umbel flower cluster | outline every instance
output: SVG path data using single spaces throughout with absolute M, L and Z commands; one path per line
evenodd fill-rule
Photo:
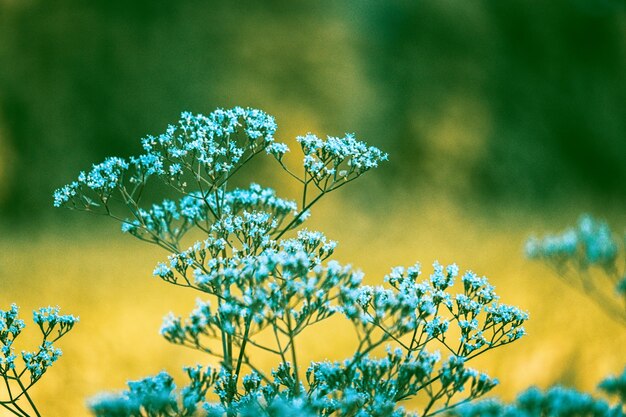
M 323 139 L 311 134 L 296 138 L 302 155 L 300 167 L 288 167 L 288 146 L 274 140 L 276 121 L 261 110 L 237 108 L 226 110 L 219 109 L 206 116 L 186 113 L 163 134 L 142 139 L 143 154 L 129 158 L 108 158 L 54 193 L 54 205 L 107 215 L 121 222 L 122 231 L 141 240 L 161 246 L 171 254 L 154 268 L 154 276 L 168 283 L 197 291 L 202 297 L 187 318 L 168 314 L 160 332 L 169 342 L 204 352 L 217 360 L 218 367 L 188 367 L 189 384 L 177 391 L 172 378 L 165 373 L 130 383 L 128 392 L 100 396 L 89 403 L 98 417 L 207 415 L 212 416 L 430 416 L 486 394 L 498 381 L 467 366 L 474 357 L 521 338 L 528 315 L 516 307 L 501 303 L 487 279 L 453 265 L 435 265 L 424 277 L 420 265 L 393 268 L 379 286 L 364 285 L 362 272 L 331 259 L 337 244 L 322 233 L 302 227 L 313 205 L 328 193 L 337 190 L 387 160 L 387 154 L 348 135 Z M 303 364 L 298 351 L 298 337 L 305 329 L 333 316 L 342 316 L 354 325 L 355 352 L 348 358 Z M 302 188 L 298 201 L 280 198 L 273 190 L 256 184 L 241 188 L 231 187 L 233 176 L 257 155 L 267 155 Z M 416 397 L 421 399 L 422 407 L 412 412 L 404 411 L 402 401 Z M 273 369 L 265 369 L 256 358 L 261 353 L 276 358 Z M 165 189 L 171 191 L 166 199 L 156 203 L 153 198 Z
M 563 281 L 586 294 L 612 318 L 626 326 L 626 268 L 624 262 L 626 258 L 626 234 L 621 238 L 616 237 L 606 222 L 597 220 L 589 215 L 582 215 L 575 227 L 571 227 L 557 234 L 550 234 L 540 238 L 533 237 L 526 242 L 526 255 L 531 259 L 540 260 L 550 266 Z
M 28 391 L 39 381 L 47 370 L 61 356 L 62 352 L 54 343 L 68 333 L 78 321 L 78 318 L 71 315 L 61 315 L 58 307 L 43 307 L 33 312 L 33 321 L 38 326 L 41 333 L 41 342 L 35 351 L 28 351 L 22 350 L 18 357 L 15 347 L 15 341 L 25 327 L 25 322 L 18 317 L 19 310 L 17 305 L 12 304 L 8 310 L 0 310 L 0 376 L 3 380 L 6 391 L 0 399 L 0 407 L 16 416 L 28 416 L 27 412 L 29 408 L 36 416 L 40 415 Z

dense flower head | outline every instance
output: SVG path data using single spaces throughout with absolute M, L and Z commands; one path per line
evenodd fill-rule
M 89 188 L 93 190 L 105 190 L 110 192 L 112 190 L 116 187 L 121 179 L 123 174 L 129 167 L 128 162 L 121 158 L 117 157 L 109 157 L 99 164 L 94 164 L 90 172 L 87 173 L 81 172 L 78 178 L 78 182 L 84 184 Z
M 440 359 L 439 352 L 431 353 L 423 351 L 414 357 L 410 355 L 406 356 L 401 349 L 392 349 L 388 347 L 386 356 L 379 358 L 372 358 L 367 355 L 360 355 L 341 362 L 313 362 L 305 373 L 309 386 L 309 395 L 317 399 L 317 405 L 323 408 L 327 415 L 338 411 L 342 416 L 356 404 L 369 415 L 383 408 L 391 415 L 397 408 L 395 399 L 415 395 L 436 372 L 435 365 Z M 377 392 L 378 396 L 372 396 L 371 392 Z
M 265 188 L 253 182 L 248 189 L 235 189 L 225 194 L 224 199 L 224 203 L 229 209 L 229 213 L 239 213 L 245 211 L 260 211 L 271 212 L 275 217 L 284 216 L 297 212 L 298 208 L 296 202 L 292 200 L 288 200 L 277 197 L 276 192 L 270 188 Z
M 338 415 L 403 417 L 412 415 L 399 406 L 398 402 L 421 392 L 434 381 L 441 380 L 438 389 L 431 392 L 434 397 L 444 399 L 448 404 L 457 392 L 451 388 L 454 383 L 457 388 L 468 388 L 468 396 L 478 396 L 490 390 L 497 382 L 484 375 L 465 367 L 462 361 L 448 360 L 441 369 L 436 366 L 441 358 L 439 352 L 431 353 L 424 350 L 414 355 L 406 355 L 402 349 L 387 348 L 387 354 L 380 358 L 360 354 L 342 361 L 330 361 L 312 362 L 306 372 L 306 385 L 299 384 L 294 377 L 293 366 L 290 362 L 284 362 L 272 371 L 271 380 L 263 379 L 255 372 L 243 377 L 245 393 L 235 401 L 227 401 L 234 389 L 232 373 L 222 372 L 216 382 L 215 391 L 221 400 L 220 404 L 206 403 L 204 407 L 210 416 L 237 415 L 252 415 L 247 413 L 254 410 L 258 415 L 272 416 L 272 405 L 289 397 L 293 402 L 285 405 L 284 411 L 297 415 L 331 416 Z M 296 384 L 301 393 L 294 395 Z
M 339 296 L 339 288 L 352 288 L 360 283 L 360 273 L 333 260 L 324 265 L 320 261 L 325 258 L 329 250 L 323 242 L 326 238 L 318 235 L 319 241 L 312 242 L 306 232 L 299 235 L 301 247 L 297 250 L 293 250 L 297 246 L 293 241 L 286 244 L 288 250 L 269 248 L 257 256 L 238 256 L 207 258 L 202 245 L 195 250 L 184 252 L 184 257 L 171 258 L 169 266 L 160 263 L 154 273 L 166 280 L 184 279 L 193 280 L 193 285 L 204 292 L 218 296 L 221 302 L 214 311 L 208 302 L 199 302 L 197 307 L 186 320 L 171 315 L 166 318 L 161 333 L 171 342 L 181 344 L 198 343 L 200 337 L 216 335 L 220 329 L 230 334 L 241 335 L 251 319 L 258 330 L 277 320 L 284 320 L 288 314 L 293 320 L 294 332 L 299 332 L 307 322 L 323 320 L 333 314 L 337 310 L 336 301 Z
M 185 280 L 204 292 L 217 295 L 221 300 L 218 309 L 212 310 L 209 302 L 199 302 L 197 307 L 186 320 L 170 314 L 165 320 L 161 332 L 166 339 L 176 344 L 199 345 L 202 337 L 215 337 L 220 330 L 233 335 L 241 335 L 250 319 L 258 330 L 279 318 L 284 318 L 286 314 L 293 318 L 295 332 L 299 332 L 309 320 L 319 321 L 333 314 L 335 310 L 333 304 L 338 295 L 338 288 L 360 284 L 360 273 L 331 260 L 325 267 L 321 263 L 332 254 L 336 244 L 319 232 L 302 230 L 293 238 L 263 243 L 265 249 L 260 254 L 254 255 L 246 248 L 236 250 L 229 256 L 223 256 L 228 245 L 225 234 L 217 233 L 220 237 L 198 242 L 187 250 L 170 257 L 167 263 L 158 264 L 153 274 L 167 281 Z M 227 234 L 234 233 L 246 223 L 232 220 L 226 223 L 217 223 L 213 226 L 217 231 L 232 228 Z M 240 240 L 255 237 L 249 227 Z
M 498 379 L 492 379 L 487 375 L 465 366 L 465 358 L 454 355 L 451 355 L 443 364 L 440 373 L 440 382 L 445 392 L 455 393 L 464 391 L 466 385 L 470 382 L 471 393 L 472 397 L 478 397 L 486 393 L 498 384 Z
M 178 407 L 173 392 L 175 385 L 173 379 L 170 375 L 163 371 L 153 377 L 145 378 L 141 380 L 128 382 L 129 391 L 127 395 L 130 398 L 134 398 L 150 413 L 156 413 L 162 410 L 170 408 L 175 411 Z
M 102 163 L 94 164 L 88 173 L 82 172 L 79 175 L 77 180 L 55 191 L 54 196 L 54 206 L 59 207 L 77 197 L 80 189 L 89 189 L 95 192 L 100 199 L 102 203 L 106 202 L 113 192 L 123 179 L 123 175 L 127 170 L 129 166 L 127 161 L 118 157 L 110 157 L 105 159 Z
M 51 341 L 44 341 L 39 347 L 36 352 L 32 352 L 22 351 L 22 358 L 26 367 L 30 373 L 32 382 L 38 380 L 55 361 L 61 356 L 62 352 L 60 349 L 54 347 Z
M 8 310 L 0 310 L 0 373 L 5 372 L 10 369 L 14 369 L 16 356 L 14 353 L 14 341 L 21 333 L 25 326 L 24 321 L 18 317 L 19 308 L 16 304 L 12 304 Z
M 168 281 L 176 281 L 178 276 L 185 279 L 193 272 L 193 281 L 199 284 L 206 284 L 217 279 L 235 279 L 241 269 L 259 279 L 267 276 L 278 266 L 284 267 L 280 277 L 285 278 L 292 276 L 295 272 L 294 267 L 300 268 L 300 274 L 305 273 L 331 256 L 336 248 L 336 242 L 329 240 L 320 232 L 305 229 L 298 232 L 296 237 L 277 240 L 271 239 L 270 233 L 276 221 L 269 213 L 257 212 L 248 213 L 244 211 L 241 216 L 227 216 L 211 225 L 211 235 L 203 241 L 198 241 L 184 251 L 168 256 L 168 263 L 160 262 L 154 270 L 154 275 Z
M 222 417 L 226 415 L 235 415 L 239 417 L 291 417 L 295 416 L 302 417 L 318 417 L 321 415 L 316 410 L 312 403 L 311 399 L 304 397 L 297 397 L 282 395 L 276 395 L 269 399 L 263 398 L 258 398 L 261 393 L 255 393 L 255 395 L 246 395 L 240 400 L 226 405 L 218 403 L 205 403 L 203 407 L 206 412 L 207 417 Z
M 211 191 L 228 179 L 231 173 L 253 156 L 273 144 L 268 153 L 280 158 L 289 149 L 273 142 L 276 125 L 273 117 L 259 110 L 247 108 L 236 107 L 228 110 L 218 109 L 207 116 L 183 112 L 177 124 L 169 125 L 163 134 L 142 139 L 143 154 L 125 159 L 117 157 L 106 158 L 102 163 L 94 164 L 89 172 L 81 172 L 76 180 L 54 191 L 54 203 L 55 207 L 66 206 L 82 209 L 92 209 L 108 205 L 111 197 L 115 191 L 119 191 L 119 198 L 126 202 L 136 201 L 148 179 L 155 176 L 179 189 L 186 189 L 188 183 L 195 182 Z
M 188 200 L 194 198 L 189 196 L 184 198 L 179 202 L 179 206 L 174 202 L 168 199 L 164 200 L 161 204 L 153 204 L 150 210 L 138 209 L 134 219 L 127 219 L 122 223 L 121 230 L 125 233 L 129 233 L 139 237 L 149 236 L 152 234 L 164 239 L 174 239 L 186 232 L 194 223 L 189 221 L 195 217 L 190 216 L 185 216 L 184 221 L 179 224 L 175 224 L 181 217 L 181 213 L 187 210 Z M 198 212 L 197 217 L 201 216 Z
M 284 362 L 272 371 L 271 379 L 263 380 L 256 372 L 243 377 L 246 392 L 234 401 L 227 401 L 233 390 L 233 375 L 227 372 L 222 373 L 216 383 L 215 391 L 220 399 L 221 403 L 206 403 L 204 407 L 209 416 L 235 415 L 240 416 L 323 416 L 337 415 L 384 416 L 402 417 L 407 415 L 402 408 L 397 406 L 392 393 L 401 394 L 412 379 L 413 371 L 405 368 L 397 354 L 390 354 L 390 358 L 376 359 L 362 358 L 357 362 L 347 360 L 342 363 L 318 362 L 311 364 L 307 372 L 308 387 L 298 383 L 294 376 L 294 368 L 290 362 Z M 379 376 L 392 376 L 394 380 L 375 379 Z M 297 385 L 301 394 L 293 394 Z M 395 375 L 399 370 L 403 376 Z M 373 390 L 381 390 L 376 395 Z
M 304 154 L 303 164 L 306 171 L 320 189 L 327 191 L 359 176 L 370 169 L 375 168 L 383 161 L 388 160 L 388 155 L 377 148 L 356 140 L 353 134 L 347 134 L 342 138 L 330 136 L 323 140 L 310 133 L 297 138 Z
M 0 309 L 0 342 L 5 343 L 9 338 L 14 339 L 20 334 L 25 325 L 24 321 L 18 318 L 19 308 L 16 304 L 12 304 L 9 310 L 4 311 Z
M 37 310 L 33 311 L 33 320 L 40 328 L 44 335 L 50 335 L 56 328 L 57 332 L 56 337 L 59 337 L 70 331 L 79 320 L 79 318 L 72 315 L 61 315 L 59 307 L 54 307 L 50 306 L 48 307 L 43 307 Z
M 53 196 L 53 203 L 54 207 L 60 207 L 71 200 L 78 195 L 79 185 L 78 181 L 73 181 L 72 183 L 65 185 L 58 189 L 54 191 Z
M 454 285 L 454 280 L 459 273 L 459 269 L 456 264 L 452 264 L 447 266 L 445 272 L 443 266 L 436 260 L 433 265 L 434 272 L 431 274 L 430 279 L 433 286 L 438 289 L 444 290 L 450 286 Z
M 326 236 L 321 232 L 304 229 L 297 232 L 297 238 L 284 239 L 277 243 L 283 250 L 290 253 L 303 252 L 307 253 L 313 264 L 318 264 L 332 255 L 337 246 L 337 242 L 332 240 L 328 240 Z
M 324 172 L 334 178 L 324 180 L 318 175 L 299 178 L 284 165 L 282 158 L 289 149 L 286 145 L 274 141 L 276 126 L 274 118 L 259 110 L 236 107 L 231 109 L 218 109 L 206 116 L 184 112 L 177 123 L 169 125 L 163 134 L 147 137 L 142 140 L 143 154 L 125 159 L 113 157 L 93 166 L 91 171 L 80 174 L 77 180 L 55 191 L 53 204 L 108 215 L 122 222 L 122 231 L 145 241 L 157 244 L 174 252 L 180 247 L 182 238 L 191 230 L 200 231 L 231 243 L 239 241 L 241 245 L 227 250 L 258 253 L 274 245 L 273 241 L 301 225 L 310 215 L 309 207 L 324 194 L 352 180 L 387 159 L 387 155 L 378 149 L 355 139 L 353 135 L 311 141 L 312 135 L 299 138 L 305 155 L 305 171 L 309 170 L 308 160 L 314 157 L 329 163 Z M 265 188 L 253 183 L 247 188 L 228 189 L 229 178 L 252 158 L 263 151 L 280 161 L 281 167 L 305 186 L 301 209 L 294 201 L 278 197 L 273 189 Z M 159 203 L 141 204 L 141 200 L 149 199 L 148 184 L 155 177 L 179 194 L 179 199 L 166 198 Z M 308 205 L 306 187 L 311 181 L 316 182 L 317 190 L 310 188 Z M 329 242 L 324 246 L 326 254 L 331 254 L 335 243 Z M 127 206 L 126 216 L 120 216 L 116 212 L 122 206 Z
M 266 153 L 269 154 L 273 155 L 277 160 L 281 161 L 284 155 L 288 152 L 289 152 L 289 148 L 286 144 L 277 142 L 273 142 L 275 143 L 272 143 L 266 147 Z
M 454 277 L 459 274 L 458 268 L 454 263 L 445 268 L 436 261 L 433 266 L 434 271 L 429 280 L 417 281 L 420 270 L 419 265 L 410 268 L 396 267 L 384 280 L 390 284 L 392 288 L 365 286 L 342 290 L 340 310 L 364 332 L 371 328 L 378 329 L 397 340 L 411 333 L 414 339 L 405 345 L 417 348 L 421 346 L 417 341 L 437 340 L 446 344 L 446 336 L 452 325 L 456 325 L 460 333 L 460 345 L 459 352 L 467 355 L 514 341 L 525 334 L 523 323 L 529 318 L 527 313 L 515 307 L 499 303 L 494 290 L 485 277 L 480 278 L 475 274 L 469 271 L 463 275 L 463 293 L 452 294 L 449 289 L 454 288 Z
M 258 152 L 273 143 L 276 124 L 273 117 L 259 110 L 236 107 L 228 110 L 218 109 L 207 116 L 183 111 L 177 124 L 168 126 L 165 133 L 158 136 L 149 136 L 142 140 L 142 145 L 146 155 L 154 157 L 154 171 L 162 175 L 175 177 L 184 171 L 197 167 L 207 174 L 209 178 L 215 179 L 233 170 L 246 154 Z

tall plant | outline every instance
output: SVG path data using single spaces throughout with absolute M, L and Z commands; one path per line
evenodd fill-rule
M 186 319 L 170 313 L 165 319 L 160 332 L 169 342 L 199 350 L 218 360 L 220 366 L 186 368 L 190 381 L 179 393 L 167 372 L 129 384 L 128 392 L 100 396 L 90 403 L 96 416 L 192 416 L 201 411 L 211 416 L 280 415 L 402 416 L 413 415 L 430 416 L 483 395 L 498 382 L 466 366 L 470 360 L 490 350 L 511 343 L 524 335 L 525 312 L 500 302 L 488 280 L 469 271 L 461 274 L 456 264 L 444 266 L 435 261 L 430 277 L 423 279 L 420 265 L 393 268 L 380 286 L 363 285 L 363 273 L 331 259 L 337 244 L 320 232 L 302 228 L 313 206 L 324 196 L 344 186 L 388 159 L 384 152 L 355 139 L 354 135 L 321 139 L 311 133 L 297 138 L 303 164 L 293 169 L 287 162 L 288 145 L 274 141 L 275 119 L 260 110 L 238 108 L 217 110 L 207 116 L 185 113 L 161 135 L 143 138 L 143 154 L 126 159 L 112 157 L 79 174 L 77 180 L 55 191 L 54 205 L 113 217 L 121 223 L 122 231 L 143 241 L 161 246 L 170 253 L 168 260 L 157 265 L 153 274 L 167 283 L 197 291 L 204 297 Z M 298 339 L 304 330 L 337 314 L 352 322 L 355 332 L 355 352 L 343 361 L 321 361 L 303 367 Z M 234 188 L 232 178 L 255 157 L 265 154 L 276 160 L 280 169 L 302 187 L 298 202 L 278 197 L 273 189 L 254 184 L 244 188 Z M 413 413 L 406 412 L 399 403 L 413 397 L 421 398 L 424 405 Z M 276 361 L 271 371 L 262 367 L 257 358 L 259 352 L 271 353 Z M 165 187 L 169 198 L 155 204 L 149 199 Z M 188 235 L 202 239 L 184 244 Z

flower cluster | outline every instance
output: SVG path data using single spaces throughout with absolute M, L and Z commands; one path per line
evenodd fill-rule
M 0 403 L 6 409 L 16 415 L 25 415 L 21 403 L 26 400 L 37 416 L 39 415 L 31 398 L 28 391 L 44 374 L 62 354 L 61 350 L 54 345 L 55 342 L 69 332 L 78 321 L 78 318 L 71 315 L 60 315 L 59 307 L 43 307 L 33 312 L 33 320 L 39 327 L 42 336 L 41 343 L 35 352 L 21 351 L 22 367 L 18 363 L 14 345 L 16 339 L 25 327 L 25 322 L 18 317 L 19 309 L 16 304 L 12 304 L 9 310 L 0 310 L 0 377 L 4 379 L 7 390 L 7 398 L 0 397 Z M 27 381 L 22 381 L 27 372 L 30 377 Z
M 39 379 L 52 364 L 61 356 L 62 352 L 61 350 L 53 346 L 52 342 L 45 340 L 36 352 L 32 352 L 22 351 L 22 357 L 26 368 L 29 372 L 31 376 L 31 381 L 35 381 Z
M 208 193 L 214 191 L 224 182 L 244 163 L 273 143 L 276 126 L 274 118 L 259 110 L 237 107 L 227 110 L 218 109 L 207 116 L 183 112 L 178 123 L 167 127 L 166 132 L 157 136 L 149 136 L 142 140 L 144 154 L 126 159 L 112 156 L 99 164 L 95 164 L 89 172 L 81 172 L 76 181 L 54 191 L 54 205 L 89 210 L 101 207 L 109 208 L 109 202 L 115 191 L 124 203 L 137 203 L 148 179 L 154 175 L 181 191 L 192 183 Z M 278 145 L 271 149 L 281 149 Z
M 398 402 L 410 397 L 431 384 L 431 379 L 440 379 L 442 388 L 437 394 L 450 402 L 450 397 L 467 386 L 470 390 L 470 396 L 479 396 L 491 389 L 497 383 L 485 375 L 464 367 L 461 360 L 450 358 L 440 373 L 434 375 L 434 365 L 439 359 L 439 355 L 422 352 L 415 358 L 408 358 L 399 350 L 388 350 L 386 357 L 376 359 L 367 357 L 351 358 L 342 362 L 313 362 L 306 372 L 307 387 L 303 385 L 294 378 L 293 366 L 289 362 L 285 362 L 272 372 L 272 379 L 263 379 L 256 372 L 243 377 L 244 392 L 233 401 L 229 400 L 233 392 L 232 375 L 222 373 L 216 382 L 215 392 L 220 399 L 219 403 L 205 403 L 204 407 L 209 416 L 237 415 L 286 416 L 329 416 L 333 415 L 350 416 L 386 416 L 401 417 L 414 415 L 397 406 Z
M 252 184 L 246 189 L 235 189 L 231 191 L 206 194 L 195 192 L 189 193 L 176 202 L 166 199 L 161 204 L 153 204 L 149 210 L 139 209 L 135 214 L 134 219 L 126 219 L 122 225 L 122 231 L 133 235 L 143 240 L 158 242 L 163 242 L 170 245 L 176 245 L 189 230 L 196 228 L 208 233 L 216 230 L 216 224 L 229 226 L 231 231 L 236 226 L 240 226 L 244 217 L 249 217 L 254 213 L 262 213 L 267 219 L 271 219 L 272 233 L 278 233 L 287 219 L 291 217 L 290 228 L 298 227 L 307 217 L 301 215 L 297 220 L 298 208 L 295 201 L 282 199 L 276 196 L 275 191 L 269 188 L 264 188 L 257 184 Z
M 13 345 L 15 340 L 24 328 L 25 324 L 23 320 L 18 317 L 19 308 L 16 304 L 12 304 L 9 310 L 4 311 L 0 309 L 0 337 L 1 351 L 2 355 L 0 357 L 0 372 L 4 374 L 15 368 L 15 358 Z
M 378 167 L 379 163 L 387 160 L 388 155 L 374 147 L 368 146 L 363 142 L 356 140 L 353 134 L 348 134 L 341 138 L 329 136 L 325 141 L 312 134 L 307 135 L 296 138 L 300 144 L 304 154 L 303 164 L 306 172 L 320 190 L 326 192 L 346 182 L 358 177 L 370 169 Z
M 106 204 L 111 195 L 123 178 L 124 174 L 129 168 L 128 162 L 121 158 L 117 157 L 110 157 L 105 159 L 102 163 L 94 164 L 88 173 L 82 172 L 79 175 L 77 180 L 59 189 L 54 192 L 54 206 L 59 207 L 79 197 L 79 191 L 84 188 L 94 191 L 99 201 L 88 200 L 86 196 L 82 197 L 84 203 L 93 205 Z
M 574 286 L 589 296 L 604 310 L 613 318 L 626 325 L 626 269 L 620 266 L 620 259 L 626 257 L 626 249 L 615 236 L 606 222 L 597 220 L 588 215 L 582 215 L 576 227 L 569 228 L 561 233 L 548 235 L 540 239 L 535 237 L 528 240 L 526 244 L 526 254 L 530 259 L 543 261 L 555 270 L 558 275 L 567 283 Z
M 345 315 L 355 323 L 362 339 L 371 345 L 378 345 L 381 341 L 395 340 L 410 352 L 419 350 L 432 340 L 438 341 L 451 352 L 461 357 L 475 356 L 483 351 L 515 341 L 525 334 L 523 324 L 528 318 L 528 314 L 515 307 L 499 303 L 494 290 L 485 277 L 480 278 L 470 270 L 462 276 L 463 292 L 452 294 L 449 290 L 453 288 L 459 269 L 453 264 L 444 269 L 439 263 L 434 262 L 434 272 L 428 280 L 418 281 L 421 271 L 419 264 L 409 268 L 396 267 L 385 278 L 392 288 L 364 286 L 354 289 L 343 288 L 341 308 Z M 451 347 L 447 336 L 452 324 L 456 324 L 459 336 L 459 346 Z M 371 338 L 375 332 L 380 332 L 380 339 Z M 402 342 L 407 335 L 411 337 Z
M 146 154 L 142 156 L 148 161 L 147 168 L 166 178 L 177 187 L 186 188 L 184 174 L 190 174 L 195 182 L 202 183 L 211 189 L 221 182 L 226 180 L 246 159 L 260 152 L 273 143 L 276 126 L 274 118 L 259 110 L 237 107 L 227 110 L 219 109 L 206 116 L 200 114 L 194 115 L 188 112 L 182 113 L 178 124 L 169 126 L 164 134 L 157 136 L 149 136 L 141 141 Z
M 355 322 L 361 343 L 354 357 L 342 363 L 319 363 L 311 365 L 307 373 L 309 397 L 316 400 L 310 407 L 323 415 L 330 415 L 335 412 L 343 415 L 351 409 L 363 409 L 366 403 L 373 410 L 396 410 L 399 401 L 422 393 L 438 400 L 447 407 L 458 392 L 469 386 L 468 398 L 476 398 L 488 392 L 498 382 L 465 366 L 465 362 L 485 351 L 512 342 L 525 334 L 522 325 L 528 315 L 516 308 L 498 303 L 493 288 L 485 280 L 468 271 L 462 277 L 464 292 L 453 297 L 445 290 L 452 286 L 459 269 L 453 264 L 445 270 L 437 263 L 429 281 L 416 283 L 420 267 L 396 268 L 387 277 L 393 288 L 360 286 L 362 276 L 331 262 L 325 268 L 319 264 L 311 269 L 307 264 L 310 256 L 284 257 L 286 252 L 278 252 L 276 257 L 257 256 L 266 263 L 214 275 L 206 282 L 222 282 L 205 292 L 221 295 L 217 310 L 211 310 L 210 303 L 201 301 L 186 321 L 173 315 L 166 317 L 161 333 L 171 342 L 192 347 L 220 357 L 202 338 L 218 338 L 221 331 L 240 341 L 244 340 L 256 347 L 283 356 L 288 352 L 278 339 L 275 347 L 262 344 L 251 337 L 268 325 L 280 334 L 294 337 L 307 325 L 320 320 L 320 311 L 328 315 L 339 310 Z M 386 342 L 395 342 L 400 346 L 383 359 L 369 358 L 369 352 Z M 453 353 L 443 364 L 438 353 L 429 354 L 424 347 L 436 342 Z M 226 276 L 233 278 L 272 278 L 269 285 L 260 280 L 254 285 L 244 283 L 223 285 Z M 446 335 L 451 323 L 457 322 L 460 332 L 459 344 L 453 347 Z M 300 234 L 299 244 L 325 241 L 316 234 Z M 286 372 L 293 381 L 288 385 L 295 395 L 303 391 L 292 373 Z M 316 274 L 304 280 L 301 275 L 321 272 L 330 278 L 318 285 Z M 229 292 L 231 287 L 247 289 L 241 298 L 233 297 Z M 279 286 L 278 275 L 291 280 L 278 291 L 271 291 Z M 365 392 L 378 392 L 380 396 L 365 401 Z M 433 385 L 434 380 L 439 382 L 439 390 L 424 390 L 425 386 Z M 385 381 L 385 386 L 366 387 L 368 382 L 373 384 Z M 340 294 L 329 296 L 336 287 L 341 287 Z M 339 304 L 331 304 L 338 297 Z M 348 385 L 339 386 L 337 380 Z M 374 337 L 378 329 L 381 336 Z M 177 273 L 184 273 L 186 266 Z M 191 262 L 179 262 L 185 266 Z M 366 390 L 360 394 L 357 388 Z
M 43 307 L 33 312 L 33 322 L 39 326 L 42 333 L 45 337 L 52 335 L 53 331 L 56 330 L 56 334 L 54 336 L 54 340 L 58 339 L 70 331 L 79 320 L 78 318 L 72 315 L 61 315 L 59 307 L 50 307 Z
M 336 311 L 340 288 L 354 288 L 361 282 L 361 274 L 347 266 L 342 266 L 333 260 L 324 265 L 320 262 L 329 250 L 322 242 L 325 238 L 320 238 L 319 243 L 304 249 L 292 250 L 296 246 L 312 243 L 306 235 L 301 233 L 300 240 L 292 239 L 287 244 L 291 250 L 280 250 L 268 249 L 256 256 L 220 258 L 211 258 L 202 264 L 204 249 L 185 253 L 185 260 L 173 257 L 170 265 L 174 264 L 174 271 L 188 281 L 194 280 L 191 285 L 204 292 L 218 297 L 218 307 L 213 311 L 209 302 L 199 301 L 197 307 L 186 320 L 171 314 L 166 317 L 161 333 L 171 342 L 207 350 L 201 341 L 201 337 L 218 337 L 220 330 L 237 339 L 249 338 L 256 345 L 262 346 L 251 337 L 269 325 L 282 334 L 294 337 L 307 326 L 330 317 Z M 165 278 L 175 279 L 173 271 L 163 264 L 155 272 Z M 192 278 L 186 276 L 192 269 L 190 265 L 198 267 L 193 269 Z M 278 353 L 284 353 L 284 348 L 276 347 Z
M 417 395 L 429 400 L 422 415 L 431 415 L 453 407 L 462 391 L 466 401 L 487 393 L 498 382 L 466 366 L 468 361 L 480 354 L 521 338 L 527 314 L 514 307 L 501 304 L 487 280 L 467 271 L 461 278 L 463 290 L 451 292 L 460 269 L 454 264 L 445 268 L 436 262 L 429 280 L 418 281 L 421 267 L 396 268 L 385 278 L 389 286 L 362 285 L 363 273 L 331 259 L 337 245 L 319 232 L 299 228 L 320 198 L 357 178 L 387 160 L 387 154 L 350 136 L 321 138 L 311 134 L 296 138 L 304 155 L 300 171 L 288 168 L 284 156 L 290 148 L 274 141 L 275 119 L 257 109 L 216 110 L 208 116 L 185 113 L 160 136 L 150 136 L 141 141 L 145 154 L 125 160 L 111 158 L 55 193 L 55 205 L 103 213 L 122 222 L 122 230 L 144 241 L 160 245 L 171 253 L 166 261 L 155 266 L 154 275 L 168 283 L 202 292 L 196 308 L 185 318 L 170 313 L 165 319 L 160 332 L 167 341 L 205 352 L 220 361 L 219 371 L 205 371 L 198 368 L 188 372 L 192 383 L 176 395 L 172 378 L 165 373 L 129 385 L 130 390 L 119 395 L 99 397 L 90 406 L 99 417 L 158 416 L 190 416 L 201 406 L 209 416 L 406 416 L 401 402 Z M 357 330 L 358 346 L 352 357 L 340 362 L 315 362 L 304 372 L 298 364 L 297 337 L 307 328 L 334 315 L 347 317 Z M 272 189 L 253 184 L 246 188 L 232 188 L 230 178 L 261 151 L 277 160 L 281 168 L 302 185 L 301 204 L 278 197 Z M 149 195 L 148 180 L 155 177 L 176 194 L 157 204 L 139 205 Z M 270 372 L 257 366 L 256 353 L 271 354 L 278 362 Z M 183 246 L 183 237 L 193 229 L 203 239 Z M 207 403 L 205 396 L 210 387 L 220 401 Z M 377 348 L 389 345 L 387 354 L 377 358 Z M 116 214 L 120 205 L 127 211 L 124 217 Z M 433 347 L 446 350 L 445 360 Z
M 450 356 L 438 370 L 436 366 L 441 359 L 439 352 L 429 353 L 424 350 L 414 355 L 406 355 L 400 347 L 394 350 L 388 349 L 386 357 L 379 359 L 370 358 L 366 355 L 352 358 L 341 363 L 313 363 L 307 372 L 309 387 L 309 396 L 316 399 L 316 406 L 323 415 L 330 415 L 336 412 L 340 415 L 356 415 L 357 411 L 365 415 L 392 415 L 402 416 L 407 415 L 402 408 L 397 407 L 398 402 L 423 392 L 425 387 L 435 385 L 433 381 L 438 381 L 439 388 L 425 393 L 432 400 L 440 399 L 448 405 L 454 396 L 469 386 L 469 397 L 478 397 L 489 391 L 498 382 L 465 366 L 463 360 L 456 356 Z M 424 415 L 428 414 L 430 406 L 423 410 Z

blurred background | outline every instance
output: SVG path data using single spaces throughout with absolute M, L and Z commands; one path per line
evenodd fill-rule
M 33 392 L 47 416 L 85 416 L 84 399 L 102 390 L 121 389 L 126 382 L 165 369 L 179 376 L 179 367 L 206 359 L 166 343 L 158 334 L 162 316 L 171 310 L 186 315 L 193 307 L 195 296 L 150 278 L 154 263 L 168 255 L 119 233 L 118 224 L 52 207 L 51 192 L 108 155 L 125 156 L 138 153 L 140 137 L 161 132 L 184 110 L 207 113 L 218 107 L 247 106 L 260 108 L 277 117 L 279 140 L 293 145 L 295 136 L 309 132 L 324 136 L 350 132 L 390 153 L 390 162 L 321 203 L 310 223 L 340 242 L 337 259 L 361 267 L 374 284 L 393 266 L 437 259 L 489 276 L 505 302 L 519 305 L 530 311 L 529 337 L 482 358 L 476 365 L 502 380 L 495 393 L 508 399 L 532 383 L 543 387 L 558 382 L 590 391 L 605 374 L 621 372 L 626 361 L 626 332 L 585 298 L 558 281 L 546 268 L 525 261 L 522 249 L 526 236 L 572 225 L 583 211 L 608 220 L 621 235 L 626 228 L 626 5 L 619 0 L 407 1 L 198 1 L 175 2 L 104 0 L 0 0 L 0 309 L 16 301 L 27 318 L 34 307 L 51 304 L 82 317 L 80 326 L 60 344 L 65 354 Z M 319 344 L 320 334 L 309 334 L 304 348 L 309 359 L 339 359 L 349 354 L 353 341 L 331 325 L 324 329 L 336 343 Z M 294 187 L 269 163 L 248 174 L 249 179 L 290 193 Z

